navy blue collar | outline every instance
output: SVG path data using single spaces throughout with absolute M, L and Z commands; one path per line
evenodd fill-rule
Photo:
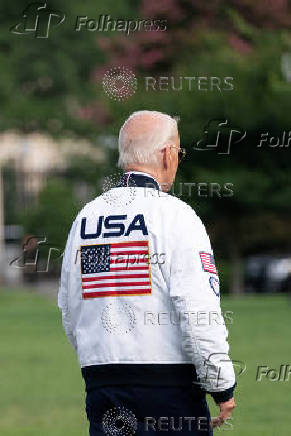
M 144 173 L 134 172 L 128 171 L 122 176 L 116 187 L 144 187 L 153 188 L 159 190 L 159 185 L 155 179 L 149 175 L 145 175 Z

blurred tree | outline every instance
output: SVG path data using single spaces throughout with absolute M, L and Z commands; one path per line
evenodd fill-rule
M 49 10 L 58 11 L 61 18 L 64 13 L 65 19 L 60 25 L 55 26 L 53 18 L 49 32 L 48 38 L 37 38 L 33 32 L 28 32 L 21 34 L 12 33 L 11 29 L 20 23 L 24 23 L 18 30 L 23 31 L 25 27 L 25 19 L 22 15 L 24 10 L 33 3 L 16 0 L 12 3 L 1 3 L 0 8 L 1 23 L 0 40 L 0 60 L 1 64 L 0 79 L 0 87 L 1 109 L 0 130 L 15 129 L 23 132 L 44 131 L 54 135 L 71 135 L 75 134 L 90 138 L 108 118 L 107 109 L 96 103 L 96 87 L 94 81 L 90 80 L 94 65 L 104 62 L 104 55 L 96 45 L 96 32 L 91 32 L 85 29 L 75 32 L 76 22 L 76 17 L 82 15 L 94 18 L 98 17 L 98 11 L 105 11 L 111 6 L 118 10 L 117 5 L 111 0 L 100 0 L 97 7 L 92 1 L 85 0 L 81 3 L 70 3 L 65 4 L 59 0 L 51 0 L 48 5 Z M 89 102 L 95 102 L 95 109 L 96 118 L 94 126 L 87 122 L 84 116 L 84 108 Z M 34 25 L 37 13 L 34 7 L 30 6 L 28 17 L 30 25 Z M 45 2 L 39 2 L 33 4 L 40 5 Z
M 99 165 L 89 158 L 80 156 L 72 158 L 68 163 L 68 167 L 64 171 L 53 174 L 49 176 L 45 185 L 39 194 L 37 203 L 32 207 L 24 212 L 18 214 L 18 221 L 23 222 L 25 233 L 41 236 L 45 236 L 50 244 L 54 244 L 58 247 L 64 247 L 67 237 L 73 221 L 80 210 L 87 202 L 92 200 L 103 191 L 103 180 L 112 172 L 111 159 Z
M 49 181 L 40 194 L 38 205 L 26 212 L 21 221 L 24 223 L 26 233 L 35 235 L 39 238 L 44 237 L 51 246 L 59 248 L 64 247 L 68 232 L 82 203 L 77 201 L 74 195 L 72 184 L 59 178 L 54 178 Z
M 116 129 L 130 112 L 143 108 L 161 110 L 181 117 L 180 128 L 182 145 L 187 147 L 190 158 L 180 169 L 180 182 L 200 182 L 233 183 L 234 196 L 225 198 L 185 198 L 206 221 L 214 239 L 215 248 L 220 257 L 228 258 L 232 263 L 231 289 L 235 294 L 243 290 L 242 257 L 255 250 L 291 249 L 291 237 L 288 231 L 290 223 L 290 181 L 288 181 L 290 152 L 289 146 L 275 148 L 266 142 L 260 143 L 263 132 L 275 137 L 289 132 L 290 84 L 285 82 L 281 69 L 282 53 L 291 51 L 290 25 L 291 21 L 291 9 L 286 0 L 251 2 L 245 0 L 215 1 L 208 4 L 202 1 L 192 2 L 175 0 L 159 2 L 149 0 L 141 2 L 141 16 L 167 19 L 167 32 L 140 33 L 131 38 L 104 38 L 99 40 L 101 49 L 106 49 L 107 64 L 97 68 L 96 75 L 101 77 L 104 71 L 114 65 L 124 65 L 130 67 L 139 78 L 139 86 L 135 95 L 123 105 L 113 102 L 108 102 L 114 123 L 111 127 Z M 246 132 L 245 140 L 231 146 L 230 155 L 220 155 L 213 151 L 197 151 L 192 147 L 202 137 L 205 126 L 212 119 L 228 120 L 231 128 Z M 230 92 L 216 89 L 205 92 L 195 89 L 188 91 L 185 80 L 179 91 L 170 85 L 165 91 L 161 89 L 145 92 L 144 75 L 155 77 L 174 77 L 176 82 L 187 76 L 200 77 L 233 77 L 234 90 Z M 226 145 L 229 139 L 227 131 L 221 138 Z M 283 230 L 278 233 L 278 221 Z M 262 229 L 262 222 L 270 224 Z
M 181 145 L 188 148 L 189 158 L 180 169 L 179 180 L 186 182 L 200 182 L 233 183 L 234 196 L 225 198 L 185 198 L 206 221 L 215 241 L 215 249 L 220 257 L 232 262 L 232 290 L 239 293 L 242 289 L 242 257 L 255 250 L 291 248 L 290 223 L 290 180 L 289 173 L 290 147 L 272 147 L 266 142 L 259 146 L 261 134 L 269 131 L 269 136 L 280 136 L 284 131 L 289 132 L 290 96 L 291 87 L 281 72 L 282 53 L 291 53 L 291 8 L 287 0 L 262 0 L 255 2 L 248 0 L 215 0 L 211 2 L 182 0 L 149 0 L 117 2 L 113 0 L 99 0 L 98 7 L 88 0 L 78 4 L 64 4 L 57 0 L 50 1 L 50 7 L 66 13 L 66 20 L 61 26 L 54 27 L 48 39 L 38 39 L 30 35 L 14 35 L 6 30 L 21 20 L 23 1 L 17 0 L 12 4 L 0 5 L 3 29 L 0 33 L 0 95 L 2 103 L 0 129 L 16 128 L 22 131 L 43 130 L 53 135 L 75 134 L 91 138 L 101 129 L 103 134 L 116 134 L 122 122 L 133 110 L 154 109 L 180 116 Z M 78 32 L 73 31 L 77 14 L 95 18 L 106 11 L 114 18 L 137 17 L 167 19 L 167 30 L 162 32 L 136 32 L 128 36 L 117 32 L 98 33 L 85 30 Z M 244 140 L 232 146 L 230 155 L 221 155 L 213 151 L 197 151 L 192 147 L 202 137 L 205 126 L 212 119 L 229 120 L 230 126 L 248 134 Z M 230 91 L 217 90 L 199 91 L 196 85 L 191 92 L 184 83 L 180 91 L 170 86 L 168 90 L 145 90 L 145 76 L 201 77 L 233 77 L 234 90 Z M 103 73 L 113 66 L 126 66 L 135 73 L 138 79 L 138 89 L 134 96 L 123 102 L 110 100 L 102 88 Z M 46 216 L 45 209 L 54 204 L 54 194 L 40 197 L 41 205 L 39 212 Z M 68 204 L 74 198 L 63 187 L 59 192 L 55 189 L 56 199 L 67 193 Z M 224 132 L 223 141 L 228 142 L 228 132 Z M 41 222 L 39 214 L 34 224 Z M 48 226 L 54 221 L 47 220 Z M 84 171 L 82 177 L 89 175 Z

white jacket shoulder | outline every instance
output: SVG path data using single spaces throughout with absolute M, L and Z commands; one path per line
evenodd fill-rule
M 203 225 L 203 224 L 200 218 L 197 214 L 195 210 L 188 204 L 177 197 L 169 195 L 168 194 L 167 199 L 170 208 L 174 213 L 179 214 L 180 217 L 188 222 L 192 222 L 194 226 L 196 224 L 199 225 Z

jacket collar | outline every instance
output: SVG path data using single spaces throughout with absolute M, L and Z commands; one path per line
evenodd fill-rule
M 129 171 L 125 173 L 124 174 L 119 181 L 116 187 L 144 187 L 153 188 L 159 190 L 160 190 L 160 187 L 157 181 L 150 175 L 146 173 L 134 171 Z

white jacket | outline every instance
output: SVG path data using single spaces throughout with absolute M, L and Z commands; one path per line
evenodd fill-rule
M 219 283 L 209 239 L 200 218 L 186 203 L 157 189 L 157 183 L 141 173 L 127 173 L 125 186 L 113 188 L 86 205 L 77 216 L 71 228 L 64 255 L 58 301 L 59 307 L 62 311 L 63 326 L 70 342 L 76 350 L 81 367 L 112 365 L 181 365 L 194 364 L 200 385 L 206 392 L 219 393 L 216 398 L 224 401 L 231 397 L 235 381 L 233 366 L 228 354 L 227 332 L 220 308 Z M 132 179 L 131 187 L 128 178 Z

